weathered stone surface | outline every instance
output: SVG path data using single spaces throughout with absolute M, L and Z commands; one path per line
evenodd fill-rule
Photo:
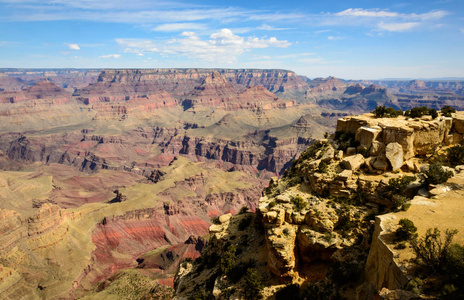
M 232 214 L 230 213 L 229 213 L 219 216 L 219 222 L 224 223 L 228 221 L 229 221 L 232 216 Z
M 352 177 L 353 173 L 353 171 L 351 170 L 343 170 L 343 171 L 337 174 L 337 180 L 339 180 L 346 181 Z
M 424 197 L 428 198 L 430 195 L 429 196 L 429 192 L 426 188 L 422 188 L 418 190 L 417 195 L 418 196 Z
M 463 138 L 463 134 L 459 134 L 459 133 L 454 132 L 445 136 L 445 144 L 447 145 L 451 145 L 459 143 Z
M 279 214 L 275 211 L 271 211 L 267 213 L 264 216 L 266 221 L 270 223 L 275 223 L 275 222 L 277 218 L 277 214 Z
M 386 157 L 390 162 L 393 171 L 400 169 L 403 164 L 403 148 L 399 143 L 393 142 L 395 143 L 389 143 L 386 148 Z
M 464 114 L 457 114 L 454 119 L 453 126 L 454 130 L 458 133 L 460 134 L 464 134 Z
M 338 161 L 342 160 L 343 158 L 343 151 L 341 150 L 339 150 L 335 152 L 334 159 Z
M 419 299 L 418 295 L 414 294 L 413 292 L 399 289 L 391 290 L 390 290 L 386 288 L 382 288 L 382 289 L 379 293 L 379 299 L 386 300 L 406 300 Z
M 354 147 L 348 147 L 346 151 L 346 155 L 349 156 L 356 154 L 356 148 Z
M 372 165 L 374 169 L 385 171 L 387 170 L 389 165 L 387 160 L 386 159 L 386 158 L 378 156 Z
M 327 162 L 331 161 L 334 157 L 335 153 L 335 151 L 333 147 L 328 147 L 328 148 L 323 154 L 321 158 L 321 161 Z
M 344 158 L 340 163 L 340 166 L 345 169 L 354 171 L 358 170 L 365 160 L 363 156 L 364 155 L 358 154 L 350 156 Z
M 451 190 L 452 189 L 448 186 L 441 185 L 434 188 L 429 191 L 430 196 L 437 196 L 441 194 L 443 194 Z
M 276 202 L 281 203 L 290 203 L 290 198 L 286 195 L 279 195 L 275 197 Z
M 385 144 L 381 142 L 377 141 L 373 141 L 369 150 L 369 154 L 373 156 L 375 156 L 379 155 L 385 151 Z
M 360 142 L 360 146 L 363 146 L 369 149 L 374 141 L 376 140 L 381 131 L 382 131 L 380 127 L 373 128 L 369 127 L 361 127 L 357 130 L 355 139 Z

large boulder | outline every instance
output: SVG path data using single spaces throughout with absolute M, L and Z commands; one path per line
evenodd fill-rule
M 382 130 L 381 128 L 377 126 L 372 127 L 367 127 L 363 126 L 358 129 L 356 133 L 356 140 L 358 140 L 359 141 L 361 146 L 363 146 L 368 149 L 370 148 L 372 144 L 377 138 L 379 134 Z
M 403 148 L 399 143 L 395 142 L 391 143 L 389 143 L 386 147 L 386 157 L 390 162 L 393 171 L 400 169 L 403 164 Z
M 364 162 L 365 160 L 363 155 L 361 154 L 358 154 L 350 156 L 344 158 L 340 163 L 340 165 L 343 169 L 355 171 L 359 169 Z

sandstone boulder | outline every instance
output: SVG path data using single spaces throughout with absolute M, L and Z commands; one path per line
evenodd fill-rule
M 344 170 L 337 175 L 337 180 L 339 180 L 346 181 L 352 177 L 353 173 L 353 171 L 351 170 Z
M 376 126 L 372 128 L 370 127 L 361 127 L 357 130 L 355 139 L 360 142 L 360 146 L 363 146 L 369 149 L 374 141 L 376 140 L 378 136 L 381 131 L 381 127 Z
M 322 154 L 321 161 L 328 162 L 329 162 L 334 158 L 335 152 L 334 148 L 330 147 Z
M 388 161 L 383 157 L 377 157 L 373 164 L 372 165 L 375 169 L 379 170 L 386 171 L 388 167 Z
M 386 157 L 390 162 L 393 171 L 400 169 L 403 164 L 403 148 L 399 143 L 395 142 L 393 143 L 389 143 L 386 148 Z
M 379 155 L 384 152 L 385 148 L 385 144 L 379 141 L 373 141 L 370 148 L 369 149 L 369 154 L 373 156 L 375 156 Z
M 340 165 L 343 169 L 355 171 L 359 169 L 364 162 L 365 161 L 364 156 L 360 154 L 356 154 L 356 155 L 349 156 L 344 158 L 340 163 Z
M 224 223 L 230 220 L 232 216 L 232 214 L 230 213 L 229 213 L 219 216 L 219 222 Z
M 356 154 L 356 148 L 354 147 L 348 147 L 346 151 L 347 156 L 350 156 Z
M 338 161 L 342 160 L 343 158 L 343 151 L 341 150 L 339 150 L 335 152 L 334 159 Z

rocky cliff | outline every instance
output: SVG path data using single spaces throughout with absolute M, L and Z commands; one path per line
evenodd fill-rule
M 464 182 L 462 166 L 447 169 L 455 175 L 449 183 L 441 186 L 421 184 L 417 178 L 423 178 L 431 160 L 423 160 L 435 152 L 437 148 L 455 144 L 462 140 L 461 132 L 462 112 L 449 118 L 441 116 L 433 120 L 427 116 L 420 119 L 396 118 L 376 118 L 371 114 L 341 118 L 338 122 L 336 133 L 329 139 L 318 141 L 306 149 L 280 179 L 272 179 L 259 201 L 253 223 L 253 227 L 243 230 L 245 216 L 219 218 L 219 224 L 210 226 L 212 242 L 206 246 L 201 258 L 181 268 L 175 281 L 176 299 L 186 299 L 192 295 L 213 294 L 217 300 L 230 295 L 236 299 L 249 298 L 250 292 L 249 278 L 236 276 L 234 272 L 242 268 L 247 274 L 256 270 L 260 273 L 259 294 L 267 298 L 285 299 L 283 298 L 303 299 L 310 295 L 316 299 L 337 299 L 341 296 L 350 299 L 373 299 L 377 297 L 384 299 L 408 299 L 426 297 L 403 290 L 414 275 L 414 266 L 407 258 L 411 258 L 411 248 L 397 248 L 392 232 L 398 228 L 398 220 L 405 217 L 414 220 L 423 235 L 427 228 L 439 225 L 440 229 L 461 228 L 459 212 L 449 213 L 453 210 L 461 211 L 453 202 L 460 198 L 464 191 L 460 185 Z M 242 244 L 242 238 L 261 235 L 265 239 L 257 244 Z M 233 250 L 235 259 L 231 264 L 232 272 L 223 266 Z M 210 263 L 214 252 L 222 253 L 218 267 Z M 445 221 L 438 223 L 426 221 L 432 205 L 434 218 Z M 395 183 L 411 178 L 400 190 Z M 254 259 L 254 263 L 246 263 L 247 254 Z M 457 239 L 462 240 L 463 236 L 461 232 Z

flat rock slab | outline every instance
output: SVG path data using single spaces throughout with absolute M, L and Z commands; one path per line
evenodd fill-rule
M 343 169 L 355 171 L 359 169 L 362 164 L 364 163 L 365 159 L 363 155 L 361 154 L 357 154 L 355 155 L 349 156 L 344 158 L 340 163 L 340 165 Z

